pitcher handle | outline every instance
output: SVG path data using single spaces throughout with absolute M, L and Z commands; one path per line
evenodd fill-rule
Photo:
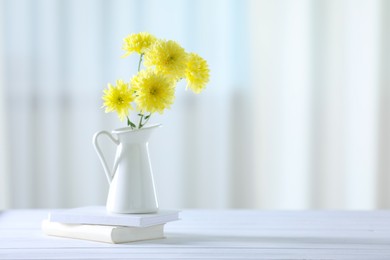
M 98 144 L 98 137 L 103 134 L 107 136 L 117 145 L 119 145 L 119 140 L 118 140 L 110 133 L 106 131 L 102 131 L 95 133 L 95 135 L 93 137 L 93 143 L 95 150 L 96 151 L 102 165 L 108 181 L 109 183 L 110 184 L 113 178 L 113 177 L 115 170 L 115 168 L 113 172 L 110 171 L 106 160 Z

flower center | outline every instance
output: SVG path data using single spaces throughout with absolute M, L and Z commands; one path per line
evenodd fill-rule
M 167 65 L 173 63 L 175 59 L 175 57 L 170 55 L 166 60 L 165 63 Z
M 118 103 L 123 103 L 124 101 L 123 97 L 119 96 L 117 99 Z
M 157 95 L 158 91 L 159 90 L 155 87 L 153 87 L 151 88 L 149 93 L 151 94 L 149 95 Z

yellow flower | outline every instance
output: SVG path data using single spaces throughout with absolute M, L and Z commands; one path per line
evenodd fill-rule
M 190 53 L 189 55 L 188 53 L 188 60 L 187 67 L 185 72 L 185 76 L 187 81 L 187 87 L 188 87 L 194 92 L 198 94 L 199 93 L 204 89 L 209 80 L 209 70 L 207 62 L 203 58 L 198 55 L 194 53 Z
M 175 98 L 175 87 L 174 82 L 162 74 L 152 70 L 142 70 L 137 75 L 132 78 L 131 83 L 132 88 L 135 92 L 135 101 L 138 107 L 141 112 L 147 112 L 151 113 L 158 112 L 161 114 L 165 109 L 170 107 L 173 103 Z
M 121 121 L 123 121 L 129 113 L 129 109 L 132 109 L 131 103 L 134 99 L 133 92 L 129 87 L 128 83 L 126 83 L 122 80 L 116 80 L 116 87 L 108 83 L 108 88 L 103 91 L 104 93 L 103 98 L 104 102 L 103 107 L 106 107 L 105 111 L 106 113 L 116 111 Z
M 140 54 L 144 54 L 147 50 L 156 40 L 156 38 L 152 35 L 148 33 L 144 32 L 141 32 L 137 34 L 132 34 L 128 36 L 124 39 L 124 41 L 122 49 L 126 51 L 126 53 L 122 56 L 124 57 L 128 56 L 134 52 L 136 52 Z
M 152 45 L 150 49 L 145 55 L 145 65 L 150 67 L 155 66 L 156 70 L 166 75 L 175 79 L 179 79 L 184 77 L 187 60 L 187 55 L 185 51 L 177 42 L 173 41 L 158 40 Z

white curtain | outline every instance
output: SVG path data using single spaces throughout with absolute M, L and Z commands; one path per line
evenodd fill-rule
M 389 158 L 389 79 L 389 1 L 331 1 L 253 1 L 251 24 L 257 23 L 258 27 L 252 42 L 258 64 L 254 71 L 259 115 L 256 125 L 257 132 L 256 139 L 256 178 L 259 185 L 257 191 L 258 206 L 273 208 L 334 208 L 361 209 L 384 208 L 389 207 Z
M 4 71 L 5 69 L 4 59 L 0 59 L 0 209 L 8 207 L 10 199 L 9 198 L 10 194 L 8 177 L 10 173 L 8 166 L 8 154 L 7 129 L 5 126 L 6 118 L 5 104 L 6 96 L 5 98 L 6 93 L 4 87 L 3 87 L 5 83 L 4 79 L 5 75 Z M 4 58 L 4 50 L 3 45 L 4 41 L 3 36 L 3 26 L 0 26 L 0 56 Z M 0 5 L 0 12 L 2 15 L 3 11 Z
M 151 156 L 160 206 L 167 208 L 219 208 L 236 207 L 274 209 L 340 208 L 345 209 L 366 209 L 390 207 L 390 159 L 389 74 L 390 63 L 390 4 L 384 0 L 275 1 L 267 0 L 238 1 L 150 0 L 118 1 L 0 0 L 0 131 L 0 206 L 13 208 L 36 207 L 70 207 L 94 204 L 104 204 L 108 188 L 103 171 L 91 144 L 92 133 L 104 129 L 109 130 L 124 126 L 113 114 L 105 114 L 101 107 L 101 94 L 107 83 L 120 78 L 127 80 L 136 72 L 137 57 L 120 58 L 122 39 L 131 32 L 148 31 L 158 37 L 177 40 L 189 51 L 197 52 L 209 61 L 212 79 L 206 90 L 198 96 L 184 90 L 184 83 L 178 87 L 176 100 L 171 110 L 152 118 L 164 125 L 150 141 Z M 114 147 L 108 142 L 103 144 L 109 156 L 114 157 Z

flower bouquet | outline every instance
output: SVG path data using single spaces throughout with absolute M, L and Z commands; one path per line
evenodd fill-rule
M 110 185 L 106 207 L 109 212 L 122 213 L 153 213 L 158 210 L 158 206 L 148 148 L 148 138 L 158 125 L 144 127 L 154 112 L 162 113 L 173 104 L 175 97 L 175 91 L 177 83 L 184 78 L 187 82 L 187 87 L 196 93 L 200 93 L 205 87 L 209 80 L 209 70 L 207 62 L 196 53 L 187 53 L 176 41 L 158 39 L 149 33 L 142 32 L 130 35 L 124 39 L 123 48 L 125 52 L 124 57 L 136 52 L 139 54 L 138 73 L 128 82 L 117 80 L 115 85 L 109 84 L 103 96 L 105 111 L 110 112 L 115 111 L 122 121 L 127 120 L 127 127 L 116 129 L 111 132 L 99 131 L 93 136 L 93 144 L 101 162 L 108 181 Z M 101 135 L 108 136 L 117 147 L 114 166 L 110 168 L 97 141 Z M 131 118 L 130 111 L 134 111 L 135 115 Z
M 133 129 L 141 129 L 148 121 L 153 113 L 157 112 L 161 114 L 174 103 L 176 86 L 179 81 L 185 79 L 187 83 L 187 87 L 197 94 L 201 92 L 206 86 L 209 80 L 209 68 L 207 62 L 196 53 L 188 53 L 176 42 L 171 40 L 159 39 L 145 31 L 137 34 L 131 34 L 124 39 L 123 48 L 125 54 L 121 57 L 126 57 L 134 53 L 139 53 L 138 73 L 132 77 L 128 83 L 120 79 L 116 81 L 116 85 L 108 84 L 108 88 L 104 90 L 103 98 L 104 102 L 103 106 L 106 113 L 116 111 L 121 121 L 127 120 L 127 126 Z M 135 115 L 136 121 L 130 117 L 130 111 L 134 111 Z

